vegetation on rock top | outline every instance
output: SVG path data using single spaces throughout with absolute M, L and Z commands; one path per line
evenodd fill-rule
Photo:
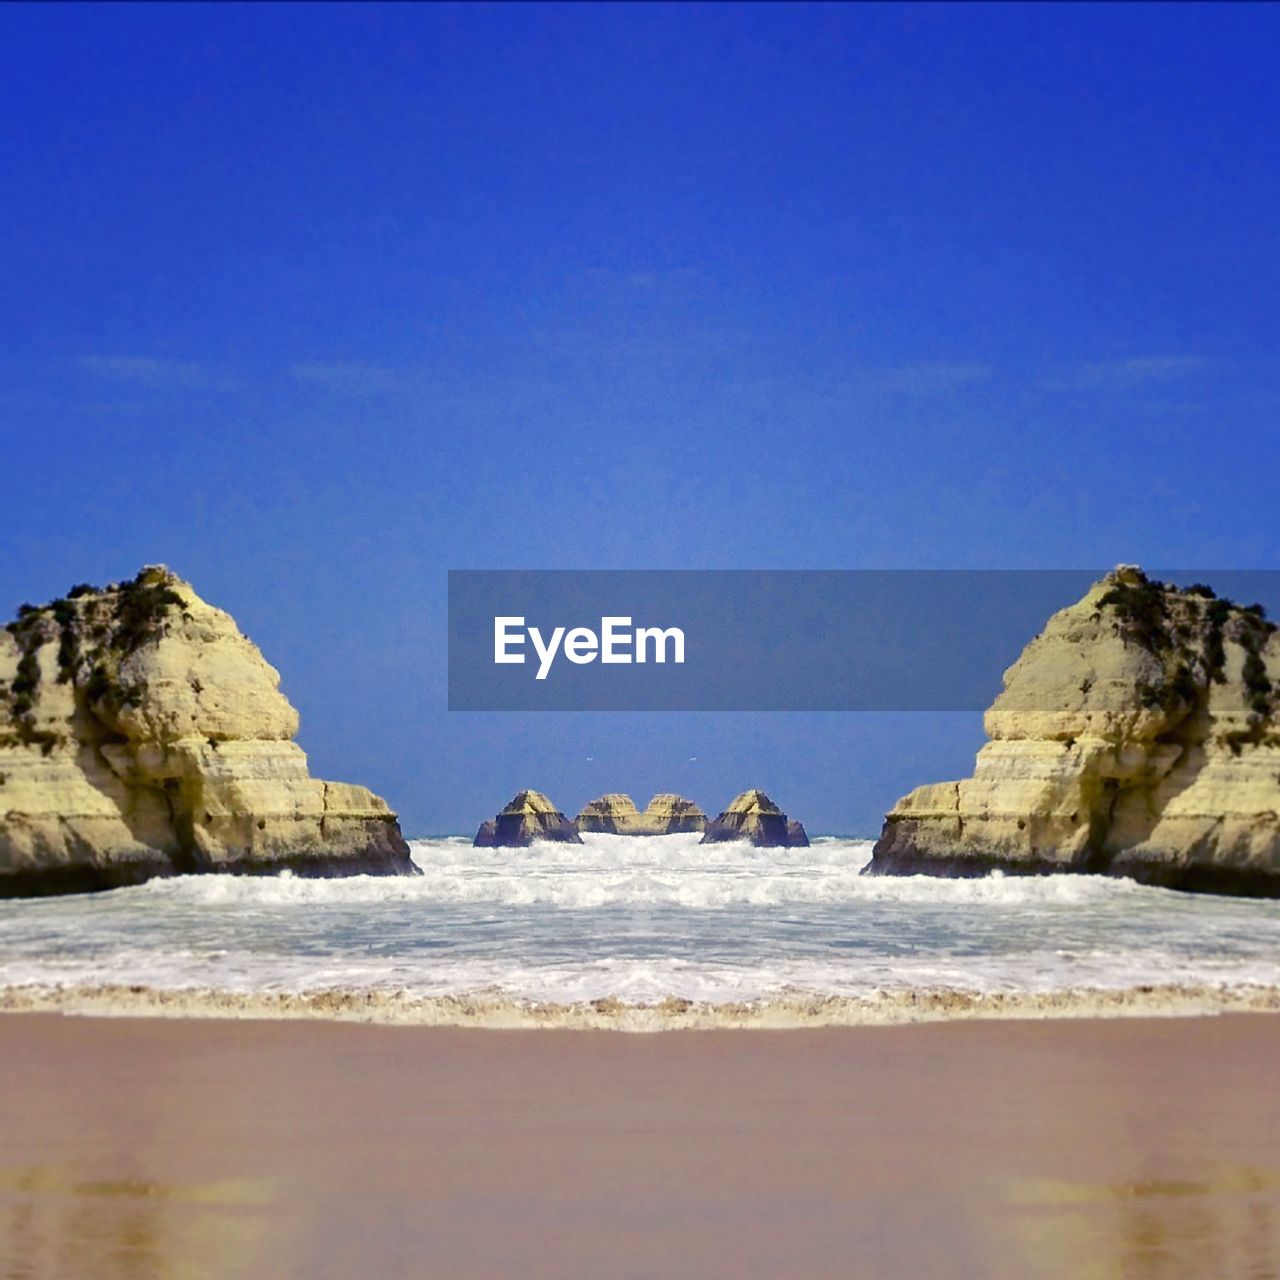
M 57 683 L 71 683 L 91 704 L 100 702 L 117 709 L 141 702 L 142 689 L 119 682 L 119 668 L 127 657 L 166 634 L 173 608 L 181 610 L 186 618 L 187 601 L 172 587 L 173 577 L 166 571 L 150 566 L 130 580 L 100 588 L 86 583 L 76 584 L 67 595 L 42 606 L 21 605 L 16 619 L 5 626 L 20 648 L 16 674 L 7 692 L 8 714 L 18 741 L 38 744 L 46 754 L 56 745 L 58 735 L 35 729 L 34 718 L 41 677 L 39 650 L 47 643 L 57 642 Z M 0 681 L 0 697 L 6 693 Z
M 1212 683 L 1226 683 L 1226 641 L 1237 643 L 1244 651 L 1242 677 L 1250 721 L 1248 729 L 1226 735 L 1225 739 L 1237 752 L 1243 743 L 1264 740 L 1264 722 L 1274 716 L 1276 693 L 1261 652 L 1276 629 L 1260 604 L 1242 606 L 1218 596 L 1208 585 L 1196 583 L 1185 589 L 1151 579 L 1137 570 L 1126 570 L 1097 601 L 1098 615 L 1107 608 L 1115 615 L 1117 634 L 1158 658 L 1164 671 L 1160 683 L 1139 682 L 1137 690 L 1142 706 L 1171 713 L 1191 711 Z

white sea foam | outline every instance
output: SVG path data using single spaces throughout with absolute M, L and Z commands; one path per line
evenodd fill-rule
M 820 839 L 806 850 L 764 850 L 741 844 L 698 845 L 699 836 L 635 837 L 587 834 L 581 846 L 542 842 L 526 849 L 474 850 L 464 838 L 411 842 L 419 877 L 361 877 L 333 880 L 302 879 L 288 873 L 275 877 L 192 877 L 152 881 L 135 892 L 191 903 L 251 906 L 396 903 L 539 905 L 588 910 L 609 906 L 667 906 L 712 910 L 732 907 L 871 902 L 982 903 L 1035 906 L 1109 901 L 1118 893 L 1153 893 L 1131 882 L 1082 877 L 1009 877 L 998 873 L 976 880 L 947 880 L 930 877 L 869 877 L 861 874 L 870 859 L 873 841 Z
M 1053 1000 L 1066 991 L 1120 994 L 1154 986 L 1223 993 L 1280 989 L 1280 904 L 1181 895 L 1124 882 L 1089 877 L 875 878 L 861 875 L 871 842 L 821 838 L 803 850 L 758 850 L 735 844 L 700 846 L 696 836 L 641 838 L 594 835 L 579 846 L 540 844 L 526 850 L 478 850 L 459 838 L 413 842 L 413 855 L 423 875 L 411 878 L 184 877 L 96 896 L 0 903 L 0 988 L 69 993 L 103 985 L 157 992 L 213 992 L 237 999 L 316 999 L 363 992 L 380 1000 L 457 1001 L 563 1008 L 607 1001 L 650 1008 L 672 999 L 702 1007 L 779 1006 L 801 1000 L 913 1000 L 919 992 L 980 999 Z

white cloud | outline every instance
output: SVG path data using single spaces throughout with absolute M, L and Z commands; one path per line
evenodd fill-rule
M 398 385 L 399 377 L 396 371 L 388 367 L 369 363 L 346 361 L 318 361 L 292 366 L 290 375 L 297 381 L 345 393 L 361 395 L 390 391 Z
M 990 366 L 978 362 L 960 361 L 923 361 L 905 364 L 884 370 L 877 376 L 877 381 L 888 390 L 920 394 L 944 393 L 990 380 L 994 372 Z
M 1077 366 L 1069 380 L 1080 387 L 1115 387 L 1136 386 L 1174 380 L 1205 370 L 1209 362 L 1202 357 L 1186 355 L 1157 355 L 1149 356 L 1087 361 Z
M 89 355 L 79 358 L 78 364 L 81 369 L 96 376 L 118 382 L 153 387 L 181 385 L 187 386 L 207 384 L 209 378 L 205 367 L 197 361 L 164 359 L 150 357 L 117 355 Z

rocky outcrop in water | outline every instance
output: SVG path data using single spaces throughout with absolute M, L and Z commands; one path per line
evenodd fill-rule
M 809 847 L 810 843 L 803 825 L 799 821 L 791 820 L 787 822 L 787 847 Z
M 582 843 L 577 829 L 552 803 L 544 794 L 531 790 L 525 790 L 518 793 L 491 823 L 487 822 L 482 825 L 473 843 L 482 847 L 525 847 L 537 841 L 552 841 L 568 843 Z
M 747 841 L 758 847 L 789 847 L 793 844 L 790 826 L 798 828 L 796 844 L 807 845 L 808 839 L 799 823 L 789 824 L 787 815 L 778 808 L 762 790 L 750 790 L 741 794 L 713 821 L 708 824 L 701 843 L 710 843 L 730 841 Z
M 870 866 L 870 873 L 974 875 L 997 869 L 1011 873 L 1090 872 L 1128 877 L 1173 888 L 1256 896 L 1280 897 L 1280 637 L 1259 606 L 1236 606 L 1202 585 L 1179 589 L 1151 580 L 1135 568 L 1121 567 L 1052 618 L 1004 676 L 1004 689 L 984 718 L 989 741 L 980 751 L 972 778 L 918 787 L 889 812 Z
M 579 832 L 618 834 L 635 834 L 640 821 L 640 814 L 631 797 L 621 793 L 609 793 L 587 803 L 575 818 L 575 826 Z
M 703 831 L 707 824 L 706 815 L 695 803 L 675 794 L 661 793 L 653 796 L 643 812 L 638 811 L 630 796 L 622 793 L 610 793 L 588 803 L 577 816 L 575 823 L 578 831 L 640 836 L 652 836 Z
M 640 817 L 641 826 L 644 834 L 661 835 L 683 833 L 695 833 L 705 831 L 708 821 L 705 814 L 696 803 L 673 793 L 659 793 L 652 797 Z
M 202 601 L 190 585 L 158 565 L 130 581 L 100 589 L 82 585 L 45 607 L 25 606 L 0 635 L 0 897 L 79 892 L 136 884 L 154 875 L 219 871 L 258 873 L 290 869 L 303 874 L 412 874 L 414 869 L 396 820 L 384 801 L 359 785 L 314 779 L 296 742 L 298 715 L 278 688 L 279 676 L 227 614 Z

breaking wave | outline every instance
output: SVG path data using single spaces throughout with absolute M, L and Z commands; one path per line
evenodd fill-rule
M 1102 903 L 1118 893 L 1148 892 L 1136 884 L 1081 877 L 1007 877 L 998 872 L 986 878 L 960 881 L 924 877 L 869 877 L 861 875 L 871 856 L 873 841 L 819 838 L 807 849 L 772 850 L 731 843 L 701 846 L 696 835 L 634 838 L 589 833 L 581 846 L 542 842 L 527 849 L 475 850 L 463 837 L 410 843 L 419 877 L 362 877 L 334 880 L 300 879 L 288 873 L 277 877 L 191 877 L 152 881 L 136 891 L 193 903 L 255 905 L 411 903 L 557 907 L 568 910 L 666 906 L 706 910 L 793 904 L 837 905 L 870 902 L 1025 905 Z
M 876 878 L 862 876 L 872 842 L 823 837 L 806 850 L 758 850 L 734 843 L 700 847 L 697 836 L 629 837 L 591 835 L 579 847 L 548 843 L 523 850 L 477 850 L 461 837 L 414 841 L 411 850 L 422 875 L 411 878 L 181 877 L 93 896 L 0 903 L 0 1006 L 226 1012 L 375 1017 L 379 1020 L 459 1021 L 468 1025 L 677 1025 L 800 1025 L 924 1016 L 1034 1016 L 1075 1011 L 1206 1010 L 1264 1005 L 1280 990 L 1280 904 L 1182 895 L 1127 882 L 1088 877 Z

